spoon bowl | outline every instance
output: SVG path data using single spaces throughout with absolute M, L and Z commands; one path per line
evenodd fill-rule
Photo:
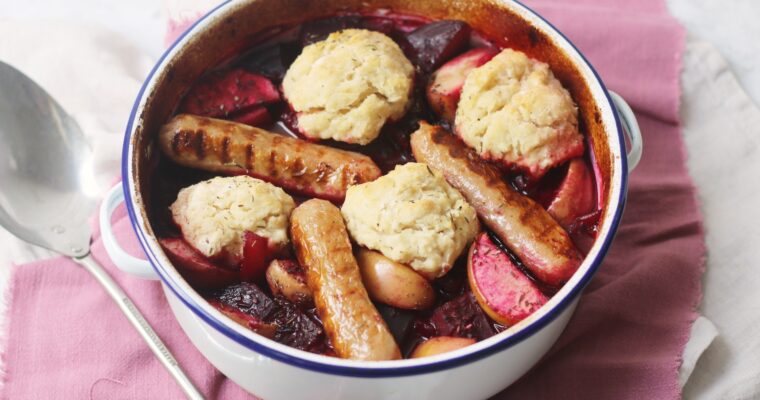
M 97 206 L 91 149 L 78 125 L 47 92 L 21 72 L 7 64 L 0 62 L 0 144 L 0 207 L 0 225 L 21 239 L 70 257 L 89 271 L 104 288 L 190 399 L 204 399 L 131 300 L 111 277 L 90 255 L 91 232 L 87 221 Z
M 23 240 L 72 257 L 84 256 L 88 253 L 91 234 L 87 219 L 93 212 L 97 204 L 93 191 L 92 151 L 77 123 L 39 86 L 19 71 L 0 61 L 0 144 L 0 201 L 0 224 Z

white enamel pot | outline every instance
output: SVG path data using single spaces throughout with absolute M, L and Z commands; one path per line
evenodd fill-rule
M 365 0 L 325 0 L 306 2 L 295 0 L 247 0 L 223 3 L 197 22 L 164 54 L 146 80 L 136 100 L 126 132 L 123 151 L 123 183 L 112 189 L 101 210 L 101 224 L 104 243 L 114 262 L 126 272 L 146 279 L 160 279 L 169 305 L 181 327 L 201 353 L 224 374 L 251 393 L 267 399 L 466 399 L 485 398 L 502 390 L 528 371 L 550 348 L 562 332 L 573 313 L 583 289 L 600 266 L 611 244 L 624 209 L 628 173 L 641 158 L 642 141 L 634 115 L 622 98 L 608 91 L 592 67 L 572 44 L 548 22 L 520 3 L 507 0 L 439 1 Z M 147 217 L 146 206 L 150 199 L 144 188 L 150 177 L 148 171 L 157 151 L 154 140 L 160 125 L 170 117 L 184 91 L 205 71 L 249 45 L 256 34 L 269 28 L 332 14 L 340 10 L 363 10 L 384 8 L 436 18 L 464 19 L 476 29 L 495 37 L 509 37 L 509 45 L 547 61 L 579 105 L 581 123 L 590 139 L 600 171 L 604 209 L 596 240 L 579 270 L 548 303 L 530 317 L 500 334 L 457 351 L 422 359 L 376 362 L 351 361 L 311 354 L 280 344 L 256 334 L 231 320 L 214 309 L 188 285 L 163 253 Z M 148 261 L 131 257 L 118 247 L 110 226 L 110 215 L 120 202 L 126 203 L 131 221 Z M 631 148 L 626 152 L 626 135 Z

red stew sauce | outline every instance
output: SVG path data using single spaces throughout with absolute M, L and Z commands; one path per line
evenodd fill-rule
M 284 101 L 266 102 L 260 100 L 272 95 L 271 90 L 279 90 L 285 72 L 304 46 L 323 39 L 333 32 L 348 28 L 359 28 L 380 31 L 396 42 L 416 68 L 415 86 L 411 108 L 401 121 L 386 124 L 380 136 L 366 147 L 327 140 L 322 144 L 366 154 L 386 173 L 396 166 L 413 160 L 408 136 L 417 129 L 419 120 L 450 127 L 433 113 L 426 101 L 425 90 L 431 73 L 442 64 L 460 54 L 477 47 L 497 47 L 462 21 L 430 21 L 421 17 L 384 12 L 370 15 L 341 15 L 306 22 L 298 26 L 281 28 L 263 36 L 260 43 L 205 74 L 195 88 L 213 101 L 222 102 L 225 106 L 215 111 L 198 99 L 183 99 L 177 112 L 191 111 L 216 118 L 232 120 L 298 138 L 293 113 Z M 321 354 L 334 355 L 314 307 L 297 305 L 280 296 L 274 296 L 259 273 L 250 281 L 242 281 L 214 291 L 195 284 L 196 289 L 215 306 L 236 321 L 279 342 L 301 349 Z M 489 318 L 477 302 L 468 285 L 466 269 L 467 255 L 466 250 L 449 274 L 432 282 L 437 294 L 437 304 L 427 311 L 407 311 L 376 303 L 405 356 L 422 340 L 436 336 L 455 336 L 483 340 L 508 328 Z M 169 207 L 176 199 L 180 189 L 213 177 L 212 173 L 176 165 L 160 154 L 151 188 L 151 216 L 154 229 L 160 238 L 180 238 L 181 233 L 172 221 Z M 551 171 L 537 182 L 531 182 L 518 171 L 504 170 L 504 177 L 517 191 L 532 198 L 547 208 L 555 197 L 568 169 L 566 164 Z M 599 204 L 594 204 L 592 211 L 578 217 L 567 229 L 577 246 L 584 255 L 594 240 L 600 213 Z M 525 274 L 534 281 L 545 295 L 552 296 L 559 288 L 548 286 L 535 279 L 523 265 L 495 236 L 490 236 Z M 245 254 L 267 259 L 271 256 L 252 238 Z M 584 161 L 594 177 L 593 157 L 587 144 Z M 266 78 L 271 84 L 255 79 L 250 79 L 251 75 Z M 262 267 L 259 265 L 242 265 L 249 270 Z M 291 193 L 298 203 L 306 199 Z

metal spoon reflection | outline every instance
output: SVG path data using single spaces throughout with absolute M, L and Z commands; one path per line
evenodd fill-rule
M 97 207 L 91 149 L 76 122 L 40 87 L 25 75 L 7 64 L 0 62 L 0 163 L 0 225 L 21 239 L 67 256 L 80 264 L 98 280 L 147 343 L 156 356 L 175 379 L 190 399 L 203 399 L 166 347 L 133 303 L 119 286 L 90 255 L 91 234 L 87 220 Z

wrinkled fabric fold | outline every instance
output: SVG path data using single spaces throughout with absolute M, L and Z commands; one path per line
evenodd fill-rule
M 530 373 L 496 398 L 631 399 L 649 398 L 664 399 L 679 398 L 678 369 L 701 296 L 700 280 L 704 267 L 705 249 L 701 215 L 697 206 L 694 187 L 685 165 L 685 154 L 679 118 L 681 56 L 684 50 L 684 31 L 660 1 L 629 2 L 619 1 L 596 2 L 570 6 L 567 2 L 542 1 L 535 4 L 535 9 L 564 32 L 597 70 L 608 88 L 621 94 L 635 110 L 644 140 L 643 159 L 630 177 L 626 210 L 613 245 L 598 273 L 587 288 L 569 325 L 548 355 Z

